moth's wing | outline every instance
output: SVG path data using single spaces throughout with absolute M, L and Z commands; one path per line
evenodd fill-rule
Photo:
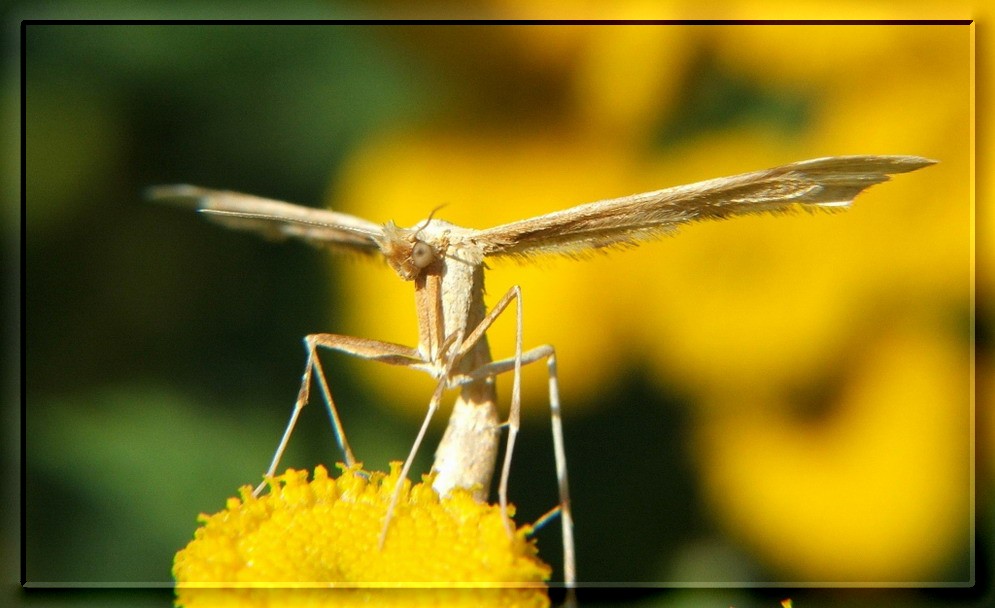
M 297 205 L 234 192 L 214 190 L 188 185 L 167 185 L 150 187 L 145 194 L 149 199 L 191 207 L 200 211 L 209 219 L 228 228 L 256 232 L 273 239 L 296 238 L 318 245 L 335 247 L 358 252 L 371 253 L 378 250 L 376 239 L 382 234 L 382 227 L 375 223 L 347 214 L 321 209 Z
M 684 223 L 709 219 L 720 219 L 744 214 L 789 211 L 797 208 L 814 209 L 836 209 L 848 207 L 856 195 L 871 186 L 888 180 L 890 174 L 909 172 L 937 162 L 916 156 L 843 156 L 808 160 L 770 169 L 586 204 L 534 218 L 519 221 L 476 232 L 473 237 L 486 255 L 527 257 L 540 254 L 578 255 L 606 247 L 630 245 L 671 232 Z

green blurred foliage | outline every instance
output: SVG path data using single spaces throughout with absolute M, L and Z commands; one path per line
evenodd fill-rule
M 141 199 L 145 186 L 191 180 L 304 201 L 321 199 L 329 175 L 356 140 L 385 120 L 417 114 L 425 103 L 419 76 L 407 59 L 359 28 L 275 27 L 29 26 L 26 77 L 27 184 L 26 241 L 27 532 L 29 581 L 106 582 L 169 582 L 172 554 L 191 537 L 197 512 L 218 510 L 239 485 L 258 481 L 290 410 L 304 361 L 303 334 L 334 325 L 334 296 L 320 270 L 325 259 L 304 246 L 282 247 L 219 231 L 182 211 L 154 206 Z M 335 385 L 359 444 L 374 443 L 386 454 L 402 454 L 409 442 L 404 424 L 377 420 L 375 405 L 363 404 L 346 378 Z M 309 467 L 338 458 L 321 406 L 307 409 L 300 442 L 292 444 L 288 460 Z

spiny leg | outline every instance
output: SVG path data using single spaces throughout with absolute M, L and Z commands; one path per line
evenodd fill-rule
M 342 450 L 347 464 L 351 465 L 355 463 L 355 459 L 347 441 L 344 430 L 316 351 L 319 346 L 342 352 L 357 357 L 375 360 L 394 365 L 399 365 L 418 368 L 426 364 L 415 349 L 392 343 L 334 334 L 313 334 L 305 337 L 305 343 L 308 353 L 306 367 L 302 377 L 302 383 L 290 419 L 265 476 L 269 478 L 273 477 L 285 451 L 300 414 L 309 399 L 313 370 L 317 370 L 318 380 L 326 403 L 338 444 Z M 265 480 L 254 489 L 254 495 L 258 495 L 266 485 Z

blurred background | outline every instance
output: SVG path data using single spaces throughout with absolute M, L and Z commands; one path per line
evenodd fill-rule
M 971 30 L 964 26 L 580 26 L 444 27 L 31 25 L 25 41 L 26 211 L 24 320 L 26 577 L 31 583 L 169 583 L 172 555 L 192 538 L 198 513 L 219 511 L 240 485 L 258 483 L 290 413 L 305 360 L 304 334 L 331 332 L 416 344 L 413 290 L 380 262 L 336 256 L 299 243 L 274 243 L 218 228 L 189 211 L 147 203 L 141 191 L 152 184 L 189 183 L 321 206 L 410 227 L 444 203 L 437 217 L 478 229 L 593 201 L 829 155 L 916 154 L 942 162 L 869 190 L 846 213 L 747 218 L 686 227 L 676 237 L 584 260 L 547 258 L 533 265 L 494 261 L 487 277 L 489 303 L 515 284 L 523 286 L 525 346 L 557 346 L 581 581 L 649 585 L 641 605 L 776 605 L 788 585 L 796 606 L 971 603 L 983 590 L 956 591 L 973 580 L 975 538 L 979 561 L 990 551 L 990 452 L 979 452 L 974 487 L 972 332 L 977 331 L 977 377 L 991 379 L 990 309 L 973 316 Z M 331 354 L 322 358 L 354 449 L 370 470 L 405 457 L 434 384 L 427 376 Z M 557 502 L 543 365 L 525 371 L 523 432 L 516 451 L 510 491 L 520 522 L 532 521 Z M 304 413 L 283 466 L 309 469 L 341 460 L 320 399 Z M 562 575 L 558 524 L 539 531 L 540 552 Z M 490 333 L 495 358 L 514 352 L 511 314 Z M 443 407 L 415 470 L 425 473 L 448 414 Z M 992 439 L 992 420 L 980 411 L 979 437 Z M 906 587 L 879 593 L 850 587 Z

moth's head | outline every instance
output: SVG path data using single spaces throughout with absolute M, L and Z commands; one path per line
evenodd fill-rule
M 378 240 L 378 245 L 387 262 L 391 267 L 402 279 L 410 281 L 415 279 L 428 267 L 440 259 L 440 255 L 433 245 L 426 241 L 419 238 L 420 229 L 416 230 L 399 228 L 390 220 L 384 225 L 382 239 Z

